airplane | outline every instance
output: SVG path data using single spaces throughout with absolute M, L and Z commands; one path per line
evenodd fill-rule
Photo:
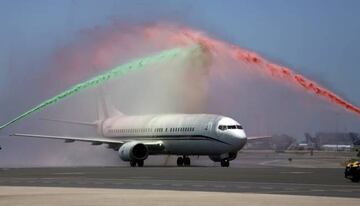
M 332 151 L 350 151 L 353 147 L 352 145 L 336 144 L 325 144 L 320 146 L 321 150 Z
M 254 140 L 264 138 L 267 136 L 251 137 L 247 137 L 243 127 L 235 120 L 226 116 L 209 114 L 171 114 L 131 116 L 125 115 L 118 110 L 103 96 L 98 104 L 97 113 L 98 117 L 96 121 L 92 122 L 85 122 L 50 119 L 46 119 L 53 121 L 90 126 L 97 128 L 98 136 L 92 137 L 82 137 L 60 136 L 20 133 L 15 133 L 10 136 L 58 139 L 65 140 L 66 143 L 77 141 L 91 142 L 94 145 L 107 144 L 108 148 L 118 151 L 118 154 L 121 160 L 129 162 L 131 167 L 142 167 L 149 155 L 178 155 L 177 162 L 177 166 L 190 166 L 191 162 L 189 156 L 196 156 L 205 155 L 215 162 L 220 162 L 222 167 L 229 167 L 231 161 L 237 157 L 237 153 L 244 147 L 248 140 Z

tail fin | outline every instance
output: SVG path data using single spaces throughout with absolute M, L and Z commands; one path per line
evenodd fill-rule
M 113 116 L 119 115 L 123 115 L 121 112 L 114 107 L 110 100 L 110 97 L 106 94 L 105 93 L 102 88 L 99 88 L 99 94 L 97 106 L 97 119 L 99 120 L 103 120 L 109 118 Z
M 114 107 L 109 99 L 109 97 L 105 95 L 103 91 L 100 87 L 99 92 L 99 96 L 97 104 L 97 120 L 93 122 L 76 121 L 70 120 L 57 119 L 45 118 L 40 118 L 40 120 L 50 121 L 71 124 L 83 125 L 88 126 L 98 126 L 99 121 L 118 115 L 124 115 Z

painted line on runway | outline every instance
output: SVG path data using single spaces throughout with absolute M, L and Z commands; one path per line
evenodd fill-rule
M 52 175 L 83 175 L 86 173 L 82 172 L 64 172 L 60 173 L 52 173 Z
M 281 174 L 311 174 L 315 172 L 307 172 L 299 171 L 296 171 L 292 172 L 278 172 Z
M 272 187 L 266 187 L 262 186 L 258 188 L 261 188 L 259 189 L 271 190 L 274 188 Z
M 326 187 L 346 187 L 358 189 L 359 187 L 360 189 L 359 185 L 339 185 L 335 184 L 331 185 L 327 184 L 323 184 L 303 183 L 290 183 L 270 182 L 258 182 L 238 181 L 224 181 L 204 180 L 192 180 L 172 179 L 151 179 L 151 181 L 158 181 L 162 182 L 177 181 L 186 182 L 190 184 L 195 182 L 202 183 L 210 183 L 231 184 L 241 184 L 262 185 L 281 185 L 290 186 L 288 185 L 297 186 L 312 186 L 317 187 L 315 186 Z M 139 180 L 139 179 L 119 178 L 120 179 L 112 178 L 92 178 L 87 177 L 83 179 L 89 179 L 89 180 L 93 179 L 97 180 L 114 181 L 131 181 L 135 180 L 139 181 Z M 140 181 L 149 181 L 149 179 L 142 179 L 144 180 L 140 180 Z M 27 178 L 22 178 L 25 179 Z
M 312 192 L 325 192 L 327 190 L 319 189 L 311 189 Z

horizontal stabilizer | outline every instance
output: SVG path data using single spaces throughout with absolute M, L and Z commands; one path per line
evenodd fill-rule
M 49 135 L 31 134 L 16 133 L 9 136 L 27 137 L 38 138 L 56 139 L 65 140 L 65 142 L 70 143 L 76 141 L 92 142 L 99 143 L 99 142 L 104 143 L 112 143 L 123 144 L 124 142 L 124 141 L 117 139 L 112 139 L 100 137 L 83 137 L 65 136 L 59 136 Z
M 92 126 L 96 126 L 96 122 L 90 122 L 76 121 L 68 120 L 56 119 L 44 118 L 40 118 L 40 120 L 49 121 L 64 123 L 69 124 L 75 124 L 79 125 Z

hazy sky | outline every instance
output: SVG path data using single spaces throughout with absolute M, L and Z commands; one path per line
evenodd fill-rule
M 46 58 L 55 47 L 67 43 L 82 29 L 104 24 L 116 19 L 129 24 L 144 22 L 168 21 L 180 23 L 203 30 L 216 37 L 256 51 L 277 62 L 282 63 L 317 80 L 341 94 L 356 104 L 360 106 L 360 93 L 358 89 L 360 73 L 358 66 L 360 42 L 359 38 L 360 34 L 360 1 L 354 0 L 307 0 L 297 1 L 275 0 L 270 1 L 262 0 L 208 1 L 142 1 L 136 0 L 127 2 L 114 0 L 103 1 L 93 0 L 66 0 L 58 1 L 38 0 L 30 1 L 2 0 L 0 10 L 0 63 L 2 74 L 0 78 L 1 91 L 6 88 L 7 81 L 20 81 L 30 72 L 28 65 Z M 47 68 L 30 68 L 33 73 Z

